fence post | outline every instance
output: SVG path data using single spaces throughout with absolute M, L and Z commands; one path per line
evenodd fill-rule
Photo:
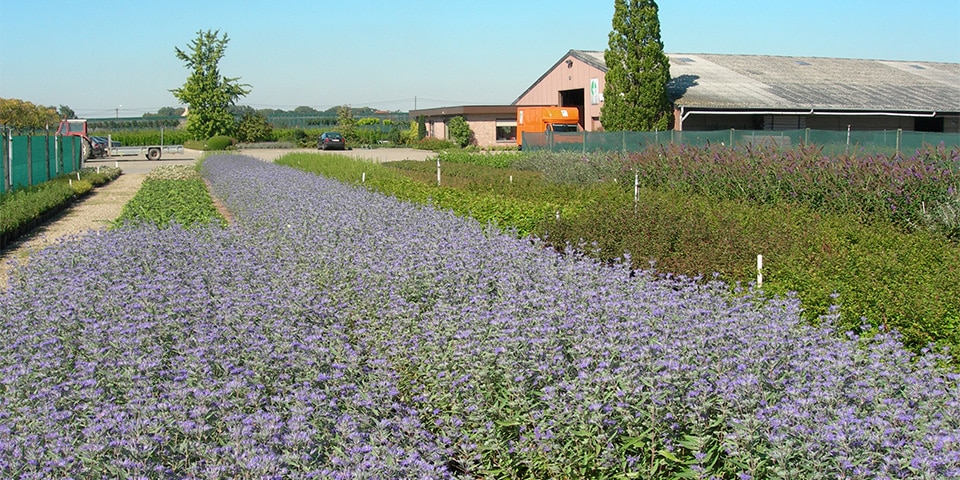
M 8 140 L 12 138 L 9 129 L 0 128 L 0 141 L 2 141 L 2 146 L 0 146 L 0 152 L 2 152 L 2 157 L 0 160 L 3 164 L 3 192 L 12 191 L 12 176 L 11 171 L 12 157 L 10 154 L 10 150 L 11 144 L 8 144 Z
M 903 134 L 902 128 L 898 128 L 897 130 L 896 143 L 896 154 L 899 155 L 900 153 L 901 148 L 902 132 Z
M 61 164 L 62 162 L 62 143 L 60 135 L 54 134 L 54 154 L 55 158 L 54 163 L 56 173 L 58 176 L 62 168 Z
M 735 129 L 731 127 L 730 131 L 729 144 L 727 145 L 732 146 L 734 145 L 735 132 Z
M 845 154 L 849 154 L 850 138 L 851 127 L 848 123 L 847 130 L 845 148 Z
M 32 134 L 27 133 L 26 138 L 27 143 L 26 148 L 26 162 L 27 174 L 27 186 L 31 186 L 34 185 L 33 172 L 33 162 L 32 147 L 33 139 Z
M 44 141 L 45 149 L 45 155 L 46 175 L 48 181 L 52 178 L 51 172 L 50 161 L 51 161 L 50 154 L 50 126 L 47 124 L 45 134 L 45 143 Z

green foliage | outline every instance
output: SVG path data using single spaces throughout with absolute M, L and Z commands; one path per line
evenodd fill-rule
M 425 137 L 409 145 L 414 148 L 439 152 L 443 150 L 457 149 L 459 148 L 453 141 L 431 137 Z
M 609 35 L 609 44 L 605 54 L 605 62 L 608 70 L 605 76 L 604 104 L 601 108 L 601 121 L 605 130 L 610 131 L 630 130 L 635 131 L 668 130 L 672 125 L 672 110 L 666 87 L 670 80 L 669 61 L 663 50 L 657 4 L 654 0 L 615 0 L 615 9 L 612 21 L 613 29 Z
M 696 194 L 774 205 L 782 203 L 799 204 L 820 212 L 853 215 L 858 222 L 892 222 L 908 232 L 923 229 L 951 231 L 949 220 L 950 191 L 956 192 L 960 181 L 960 171 L 955 166 L 960 150 L 930 147 L 919 151 L 912 157 L 861 154 L 825 156 L 817 146 L 786 149 L 760 145 L 694 147 L 672 145 L 628 155 L 623 165 L 625 171 L 638 173 L 640 185 L 658 188 L 664 187 Z M 936 221 L 948 222 L 938 228 Z
M 54 129 L 59 123 L 59 117 L 55 108 L 39 105 L 35 105 L 30 102 L 17 99 L 10 99 L 0 98 L 0 124 L 9 127 L 16 129 L 43 129 L 49 126 Z
M 358 183 L 365 178 L 364 186 L 401 199 L 433 205 L 438 208 L 449 209 L 460 215 L 471 216 L 484 223 L 491 223 L 507 229 L 514 229 L 521 235 L 528 235 L 547 217 L 551 218 L 559 211 L 574 208 L 577 199 L 568 199 L 568 206 L 561 206 L 556 200 L 568 196 L 569 191 L 555 189 L 528 172 L 514 172 L 519 177 L 516 182 L 510 183 L 503 171 L 469 164 L 452 164 L 444 178 L 454 186 L 436 186 L 436 161 L 416 162 L 400 162 L 396 165 L 365 162 L 340 155 L 318 154 L 290 154 L 275 162 L 351 183 Z M 485 182 L 479 179 L 489 171 L 496 171 L 502 182 Z
M 22 189 L 0 195 L 0 238 L 5 239 L 13 237 L 20 229 L 29 224 L 48 212 L 57 209 L 72 200 L 75 194 L 74 190 L 67 184 L 63 182 L 46 182 L 43 184 Z
M 94 185 L 99 186 L 107 183 L 120 175 L 120 169 L 111 167 L 85 168 L 80 171 L 80 179 L 76 179 L 76 173 L 65 175 L 41 184 L 11 192 L 0 194 L 0 239 L 3 239 L 3 243 L 14 238 L 49 213 L 57 211 L 70 203 L 77 197 L 88 193 Z
M 426 128 L 425 117 L 421 114 L 417 119 L 416 123 L 417 133 L 417 140 L 421 140 L 425 138 L 427 134 Z
M 450 137 L 456 144 L 462 148 L 470 144 L 473 139 L 473 133 L 465 119 L 461 116 L 455 116 L 449 120 L 447 127 L 449 132 Z
M 415 121 L 410 123 L 409 128 L 402 131 L 399 136 L 399 143 L 403 145 L 415 145 L 419 138 L 419 123 Z
M 239 122 L 236 129 L 237 140 L 248 143 L 266 141 L 272 139 L 272 127 L 267 121 L 266 116 L 254 111 L 245 113 Z
M 189 140 L 193 140 L 192 134 L 182 129 L 165 129 L 162 131 L 158 129 L 145 129 L 141 130 L 124 130 L 120 131 L 100 130 L 95 134 L 103 137 L 109 136 L 112 140 L 126 146 L 135 146 L 158 145 L 162 144 L 167 145 L 171 145 L 186 144 Z
M 620 153 L 574 154 L 520 153 L 511 158 L 507 169 L 500 165 L 484 166 L 486 155 L 455 151 L 441 154 L 442 187 L 436 187 L 436 160 L 377 163 L 358 162 L 341 156 L 287 156 L 279 162 L 356 184 L 366 174 L 366 186 L 403 199 L 430 204 L 528 235 L 535 235 L 562 252 L 570 245 L 604 262 L 619 262 L 628 253 L 636 269 L 648 269 L 653 265 L 658 272 L 705 278 L 716 276 L 732 285 L 750 283 L 756 279 L 756 255 L 764 255 L 764 291 L 770 294 L 797 293 L 804 305 L 804 316 L 813 323 L 839 305 L 839 331 L 860 330 L 861 325 L 900 330 L 907 345 L 918 351 L 929 343 L 960 348 L 960 245 L 928 230 L 905 233 L 887 218 L 865 222 L 856 214 L 819 210 L 813 205 L 779 201 L 765 203 L 746 197 L 724 194 L 722 189 L 692 190 L 681 181 L 640 186 L 638 203 L 633 200 L 633 176 L 637 165 Z M 823 177 L 812 176 L 805 189 L 818 189 Z M 704 163 L 705 159 L 690 153 L 689 163 Z M 704 178 L 733 174 L 716 171 Z M 715 183 L 726 183 L 730 179 L 714 178 Z M 807 171 L 820 171 L 820 167 L 809 165 Z
M 518 155 L 512 165 L 517 169 L 541 172 L 548 181 L 561 184 L 586 185 L 600 181 L 608 181 L 618 179 L 625 185 L 632 185 L 633 179 L 629 177 L 624 170 L 624 156 L 619 152 L 597 152 L 586 154 L 575 152 L 565 152 L 531 151 Z
M 344 137 L 347 143 L 357 143 L 358 139 L 355 132 L 357 123 L 352 110 L 349 106 L 344 105 L 337 109 L 337 122 L 338 130 Z
M 956 241 L 960 241 L 960 188 L 955 188 L 952 193 L 949 192 L 940 200 L 931 205 L 929 209 L 924 205 L 921 211 L 923 226 L 933 232 L 939 233 Z
M 366 117 L 358 120 L 356 124 L 358 126 L 379 125 L 383 124 L 380 118 L 374 117 Z
M 227 136 L 214 136 L 205 142 L 203 150 L 210 151 L 218 151 L 225 150 L 231 147 L 234 142 L 232 138 Z
M 187 166 L 177 166 L 167 169 L 157 169 L 146 178 L 137 193 L 124 207 L 120 216 L 114 223 L 115 227 L 130 223 L 147 222 L 153 223 L 163 228 L 175 223 L 185 226 L 215 222 L 225 226 L 227 220 L 218 213 L 204 182 L 195 168 Z
M 190 43 L 187 51 L 175 48 L 177 58 L 184 62 L 191 73 L 183 87 L 171 90 L 175 97 L 183 103 L 189 105 L 186 128 L 195 138 L 207 138 L 219 135 L 231 135 L 234 131 L 234 119 L 229 109 L 241 97 L 249 93 L 249 86 L 238 82 L 239 78 L 230 78 L 221 76 L 218 65 L 224 54 L 229 38 L 225 33 L 221 36 L 218 31 L 197 31 L 197 38 Z
M 57 111 L 58 117 L 62 119 L 76 119 L 77 117 L 75 111 L 68 106 L 64 105 L 60 105 Z
M 444 150 L 439 153 L 438 157 L 442 163 L 464 163 L 502 169 L 509 168 L 522 157 L 516 151 L 506 152 L 495 152 L 484 153 L 470 152 L 463 150 Z

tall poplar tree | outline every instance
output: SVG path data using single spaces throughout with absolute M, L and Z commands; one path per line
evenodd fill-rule
M 615 0 L 615 8 L 605 61 L 608 70 L 605 76 L 604 103 L 601 109 L 601 123 L 606 131 L 641 131 L 666 130 L 672 126 L 672 108 L 667 92 L 667 85 L 670 80 L 669 61 L 663 50 L 661 38 L 657 3 L 653 0 Z
M 197 31 L 197 38 L 190 43 L 186 51 L 175 47 L 176 56 L 185 63 L 191 73 L 183 87 L 171 90 L 175 97 L 188 106 L 186 129 L 197 139 L 206 139 L 218 135 L 229 135 L 234 132 L 235 122 L 230 109 L 239 98 L 249 93 L 248 85 L 238 83 L 239 78 L 228 78 L 221 75 L 218 64 L 223 57 L 229 39 L 226 34 L 220 35 L 219 31 Z

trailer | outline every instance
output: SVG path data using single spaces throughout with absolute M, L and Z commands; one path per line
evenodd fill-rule
M 160 145 L 134 146 L 126 147 L 115 145 L 111 137 L 104 138 L 89 135 L 86 119 L 69 119 L 63 118 L 58 127 L 57 134 L 65 136 L 76 136 L 82 138 L 82 154 L 83 160 L 107 156 L 131 156 L 142 155 L 149 160 L 160 160 L 163 153 L 183 153 L 184 149 L 183 145 L 164 145 L 163 140 L 163 130 L 161 129 Z
M 113 142 L 109 140 L 107 150 L 107 156 L 134 156 L 143 155 L 149 160 L 160 160 L 163 153 L 181 154 L 185 151 L 183 145 L 159 145 L 137 146 L 110 146 Z
M 164 153 L 181 154 L 184 152 L 184 145 L 168 145 L 164 144 L 164 132 L 161 127 L 160 140 L 160 145 L 132 146 L 128 146 L 114 145 L 112 137 L 108 135 L 106 145 L 106 156 L 134 156 L 143 155 L 149 160 L 160 160 Z

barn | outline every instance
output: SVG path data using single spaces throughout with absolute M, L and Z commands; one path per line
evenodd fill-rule
M 674 130 L 793 130 L 800 129 L 829 130 L 896 130 L 930 132 L 960 133 L 960 64 L 932 62 L 748 55 L 702 54 L 668 54 L 672 79 L 667 88 L 674 106 Z M 445 121 L 458 114 L 464 116 L 476 135 L 476 144 L 486 146 L 507 144 L 516 106 L 545 105 L 576 107 L 580 110 L 581 125 L 585 131 L 602 131 L 600 118 L 606 69 L 603 51 L 570 50 L 509 105 L 476 107 L 463 106 L 409 112 L 412 120 L 422 115 L 437 137 L 445 139 Z

